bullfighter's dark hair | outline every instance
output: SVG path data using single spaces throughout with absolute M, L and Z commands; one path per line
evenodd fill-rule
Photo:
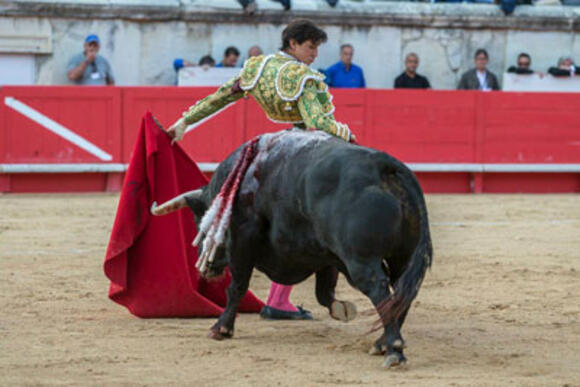
M 320 28 L 311 21 L 307 19 L 296 19 L 289 23 L 282 33 L 282 43 L 281 50 L 284 50 L 290 47 L 290 40 L 292 39 L 296 40 L 300 44 L 301 44 L 309 40 L 316 44 L 327 42 L 327 34 Z

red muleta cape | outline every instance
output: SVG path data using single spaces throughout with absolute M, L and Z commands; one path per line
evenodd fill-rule
M 131 313 L 139 317 L 210 317 L 220 315 L 226 302 L 225 290 L 231 281 L 229 273 L 220 279 L 209 281 L 200 278 L 196 269 L 197 251 L 190 245 L 196 234 L 196 228 L 191 211 L 184 209 L 165 216 L 156 217 L 149 214 L 152 201 L 162 203 L 184 192 L 199 188 L 208 182 L 197 166 L 177 144 L 171 145 L 171 139 L 155 122 L 151 113 L 147 113 L 143 118 L 124 182 L 104 264 L 104 272 L 110 280 L 109 298 L 127 308 Z M 240 303 L 239 312 L 258 313 L 264 304 L 249 291 Z

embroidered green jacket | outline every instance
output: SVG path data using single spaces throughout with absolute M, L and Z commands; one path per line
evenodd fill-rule
M 199 101 L 183 114 L 186 124 L 190 125 L 218 112 L 247 94 L 251 94 L 271 120 L 275 122 L 292 124 L 297 127 L 322 130 L 350 142 L 352 135 L 347 125 L 336 121 L 333 115 L 334 107 L 332 103 L 332 98 L 324 81 L 325 76 L 283 52 L 266 56 L 262 55 L 250 58 L 245 63 L 239 75 L 222 86 L 213 94 Z

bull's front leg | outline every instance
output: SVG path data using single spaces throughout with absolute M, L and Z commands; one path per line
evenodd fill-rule
M 390 281 L 382 269 L 380 258 L 370 260 L 358 258 L 354 258 L 347 262 L 347 267 L 352 283 L 361 291 L 368 296 L 379 313 L 384 301 L 388 299 Z M 400 327 L 398 321 L 382 321 L 384 332 L 383 336 L 375 344 L 385 355 L 385 360 L 382 366 L 390 367 L 405 363 L 406 359 L 403 354 L 404 342 L 400 333 Z
M 356 307 L 353 303 L 347 301 L 335 300 L 335 292 L 338 276 L 338 270 L 334 267 L 330 266 L 316 272 L 316 296 L 320 305 L 327 307 L 332 318 L 345 322 L 347 322 L 355 318 L 357 314 Z
M 247 292 L 253 267 L 253 262 L 233 259 L 230 265 L 230 270 L 232 277 L 232 281 L 227 290 L 227 304 L 223 312 L 216 323 L 212 327 L 208 336 L 216 340 L 220 340 L 232 338 L 234 333 L 234 326 L 238 308 L 241 300 Z
M 250 222 L 232 219 L 228 241 L 228 246 L 226 254 L 229 258 L 229 269 L 233 280 L 227 290 L 227 303 L 224 311 L 216 323 L 211 329 L 209 335 L 212 339 L 220 340 L 233 337 L 235 320 L 240 302 L 248 290 L 250 280 L 253 269 L 257 243 L 256 236 L 256 227 Z

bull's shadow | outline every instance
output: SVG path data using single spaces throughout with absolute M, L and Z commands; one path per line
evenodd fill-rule
M 425 274 L 432 261 L 432 249 L 426 207 L 422 191 L 414 175 L 404 164 L 383 152 L 348 143 L 321 132 L 307 132 L 295 129 L 260 136 L 238 148 L 218 167 L 209 184 L 200 189 L 185 193 L 151 210 L 157 216 L 188 206 L 193 211 L 199 231 L 194 244 L 199 244 L 197 268 L 204 277 L 219 276 L 227 265 L 233 278 L 227 292 L 228 300 L 225 310 L 211 330 L 211 337 L 219 339 L 232 338 L 238 304 L 247 291 L 253 268 L 257 268 L 277 283 L 291 285 L 316 274 L 316 296 L 319 303 L 328 308 L 332 317 L 344 321 L 354 318 L 356 310 L 352 303 L 336 300 L 334 296 L 338 272 L 343 273 L 350 284 L 368 296 L 379 313 L 382 335 L 370 350 L 374 354 L 385 354 L 384 366 L 390 367 L 406 362 L 403 352 L 405 344 L 400 332 L 411 303 L 416 296 Z

